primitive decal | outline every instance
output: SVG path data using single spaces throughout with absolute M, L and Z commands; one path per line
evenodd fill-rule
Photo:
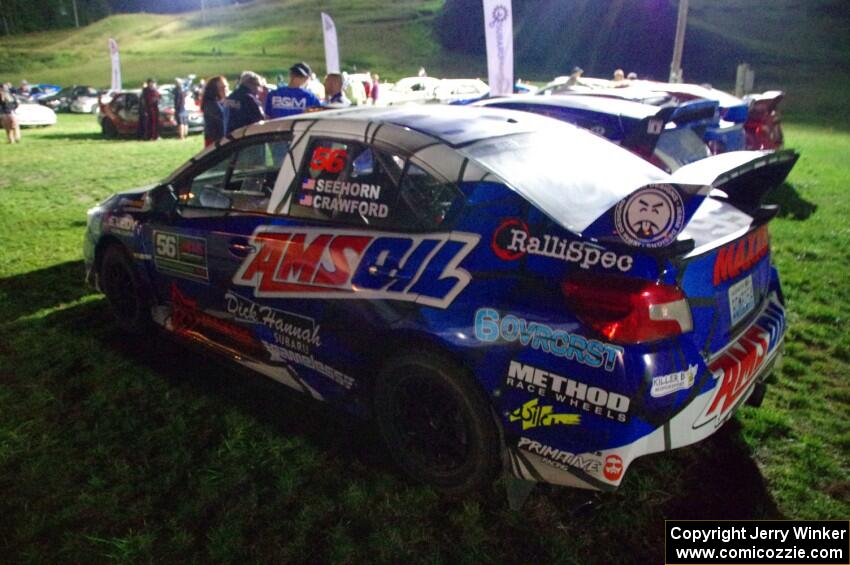
M 187 236 L 175 233 L 159 231 L 154 231 L 153 235 L 154 249 L 154 262 L 158 271 L 171 274 L 180 277 L 208 281 L 208 273 L 206 247 L 206 240 L 202 238 Z

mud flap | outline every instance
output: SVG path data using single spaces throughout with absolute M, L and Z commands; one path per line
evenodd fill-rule
M 529 481 L 517 478 L 508 470 L 504 475 L 508 504 L 511 511 L 520 511 L 537 484 L 535 481 Z

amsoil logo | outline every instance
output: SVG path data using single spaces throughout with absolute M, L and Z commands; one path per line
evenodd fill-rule
M 233 280 L 234 284 L 253 288 L 255 297 L 302 297 L 348 299 L 387 299 L 408 301 L 446 309 L 471 280 L 470 274 L 458 266 L 479 242 L 479 235 L 459 232 L 409 236 L 346 230 L 326 231 L 322 229 L 278 230 L 263 227 L 257 230 L 251 239 L 255 250 L 243 263 Z
M 767 255 L 769 248 L 769 237 L 767 227 L 763 226 L 757 230 L 734 242 L 721 247 L 715 260 L 713 281 L 715 286 L 734 278 L 753 267 L 757 262 Z

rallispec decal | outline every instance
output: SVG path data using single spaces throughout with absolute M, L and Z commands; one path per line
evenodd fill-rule
M 624 423 L 627 422 L 630 399 L 626 396 L 597 387 L 588 385 L 563 376 L 515 361 L 511 361 L 505 382 L 507 386 L 518 389 L 547 398 L 555 400 L 560 403 L 596 415 Z
M 658 184 L 641 188 L 617 204 L 614 214 L 615 225 L 620 238 L 630 245 L 648 247 L 660 247 L 670 244 L 683 228 L 685 215 L 681 197 L 674 187 L 666 184 Z
M 679 371 L 664 375 L 653 377 L 650 395 L 654 398 L 659 398 L 681 390 L 689 389 L 693 386 L 698 370 L 698 365 L 690 365 L 687 370 Z
M 603 471 L 604 477 L 610 481 L 616 481 L 621 478 L 623 471 L 623 462 L 621 457 L 615 454 L 612 454 L 605 457 L 605 465 Z
M 551 406 L 538 406 L 539 399 L 535 398 L 527 402 L 509 414 L 509 422 L 521 421 L 522 429 L 526 430 L 538 427 L 546 427 L 556 425 L 578 425 L 580 422 L 580 414 L 557 414 L 553 413 L 554 408 Z
M 495 342 L 499 340 L 510 342 L 519 341 L 521 345 L 527 347 L 580 363 L 593 368 L 603 367 L 607 371 L 612 371 L 624 351 L 622 347 L 587 338 L 558 329 L 554 329 L 546 324 L 534 322 L 509 314 L 502 316 L 497 310 L 490 308 L 481 308 L 476 311 L 474 323 L 475 338 L 485 342 Z
M 249 354 L 254 354 L 263 351 L 250 331 L 207 313 L 198 308 L 197 302 L 183 294 L 173 282 L 171 288 L 171 325 L 175 332 L 184 334 L 199 331 L 205 334 L 211 333 L 232 343 L 242 352 Z
M 769 252 L 769 237 L 767 226 L 763 226 L 738 240 L 722 247 L 718 250 L 714 265 L 714 276 L 713 281 L 715 286 L 735 277 L 750 269 Z
M 344 181 L 320 179 L 316 180 L 309 178 L 302 181 L 302 190 L 298 202 L 299 206 L 310 207 L 319 210 L 338 212 L 376 218 L 387 218 L 389 211 L 387 204 L 377 202 L 380 198 L 382 187 L 378 185 Z
M 531 236 L 527 224 L 516 218 L 506 220 L 495 230 L 491 243 L 491 248 L 500 259 L 508 261 L 518 260 L 526 255 L 548 257 L 569 263 L 573 263 L 585 270 L 598 265 L 607 269 L 616 269 L 622 272 L 628 272 L 632 267 L 634 259 L 628 255 L 620 255 L 601 246 L 584 241 L 571 241 L 557 236 L 545 234 L 541 237 Z
M 694 430 L 713 421 L 715 428 L 722 425 L 732 414 L 766 366 L 766 362 L 781 340 L 784 333 L 784 315 L 782 307 L 775 303 L 771 303 L 761 318 L 721 355 L 710 364 L 709 368 L 717 382 L 703 412 L 693 425 Z
M 208 274 L 205 239 L 155 230 L 153 234 L 154 250 L 154 260 L 157 271 L 163 272 L 186 278 L 208 280 Z
M 300 297 L 346 299 L 386 299 L 408 301 L 445 309 L 470 282 L 470 274 L 458 266 L 481 239 L 477 234 L 453 232 L 423 235 L 402 235 L 350 230 L 330 230 L 323 228 L 288 229 L 263 226 L 256 230 L 251 240 L 254 250 L 244 261 L 232 280 L 234 284 L 253 288 L 255 297 L 285 298 Z
M 577 468 L 589 473 L 597 474 L 601 471 L 602 464 L 601 460 L 586 454 L 582 455 L 577 455 L 570 452 L 554 448 L 534 440 L 522 437 L 519 441 L 518 446 L 520 448 L 540 456 L 546 463 L 556 468 L 569 471 L 572 468 Z
M 320 331 L 320 325 L 312 318 L 289 312 L 275 309 L 259 304 L 232 292 L 227 292 L 225 296 L 225 305 L 226 311 L 239 321 L 257 324 L 267 328 L 272 337 L 277 344 L 300 353 L 309 355 L 313 347 L 321 346 Z

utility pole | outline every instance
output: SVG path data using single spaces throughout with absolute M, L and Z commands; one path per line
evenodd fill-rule
M 688 0 L 679 0 L 677 26 L 672 60 L 671 65 L 669 82 L 674 83 L 681 83 L 683 79 L 683 75 L 681 66 L 683 49 L 685 34 L 685 29 L 687 24 Z
M 74 17 L 75 25 L 76 28 L 79 28 L 79 22 L 77 6 L 77 0 L 72 0 L 72 4 Z

